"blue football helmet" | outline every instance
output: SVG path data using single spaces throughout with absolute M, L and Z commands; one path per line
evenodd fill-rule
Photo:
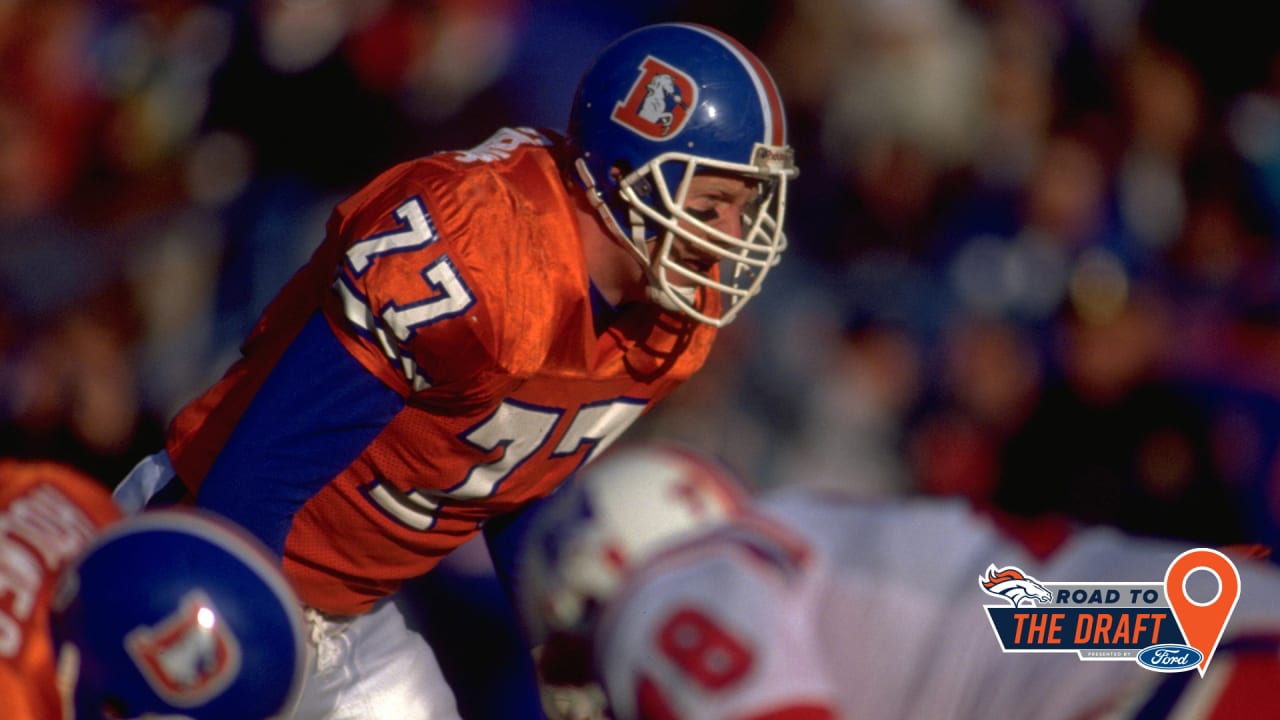
M 666 308 L 719 328 L 738 315 L 746 301 L 758 293 L 767 271 L 777 263 L 786 245 L 783 224 L 788 182 L 797 175 L 792 148 L 788 146 L 783 103 L 775 83 L 758 58 L 732 38 L 716 30 L 694 24 L 668 23 L 638 28 L 615 41 L 598 56 L 581 80 L 572 107 L 568 132 L 577 154 L 575 169 L 592 202 L 613 235 L 631 249 L 648 272 L 650 297 Z M 742 238 L 713 228 L 702 215 L 685 208 L 691 178 L 710 171 L 750 180 L 758 193 L 742 219 Z M 709 273 L 695 272 L 674 259 L 672 250 L 683 242 L 719 262 Z M 692 286 L 671 283 L 669 273 L 685 278 Z
M 58 660 L 58 685 L 79 720 L 160 716 L 166 718 L 267 718 L 287 715 L 297 701 L 306 664 L 301 605 L 263 546 L 228 522 L 201 510 L 154 510 L 125 519 L 102 534 L 76 564 L 61 577 L 53 599 L 52 629 Z

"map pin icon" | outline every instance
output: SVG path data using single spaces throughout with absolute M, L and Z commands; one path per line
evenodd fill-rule
M 1240 588 L 1239 574 L 1233 562 L 1222 553 L 1212 549 L 1198 548 L 1181 553 L 1170 565 L 1165 576 L 1165 592 L 1176 620 L 1190 646 L 1201 652 L 1202 656 L 1198 669 L 1202 678 L 1239 598 Z M 1218 579 L 1218 591 L 1215 597 L 1205 602 L 1200 602 L 1187 595 L 1186 582 L 1190 574 L 1203 569 L 1213 574 Z

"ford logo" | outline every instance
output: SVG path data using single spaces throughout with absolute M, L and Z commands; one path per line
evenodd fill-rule
M 1203 658 L 1203 653 L 1189 646 L 1178 644 L 1159 644 L 1145 648 L 1139 652 L 1136 658 L 1137 662 L 1150 670 L 1169 673 L 1186 671 L 1197 667 Z

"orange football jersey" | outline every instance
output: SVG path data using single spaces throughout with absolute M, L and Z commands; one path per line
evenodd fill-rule
M 106 489 L 94 480 L 60 464 L 0 459 L 0 704 L 3 717 L 13 720 L 45 720 L 62 717 L 54 679 L 55 654 L 49 627 L 49 605 L 57 576 L 102 529 L 120 516 Z
M 612 309 L 593 294 L 571 196 L 556 159 L 565 150 L 563 138 L 527 128 L 506 128 L 477 148 L 419 158 L 390 169 L 336 208 L 322 244 L 264 312 L 237 362 L 217 384 L 182 410 L 171 425 L 167 449 L 178 474 L 199 505 L 221 512 L 255 533 L 282 556 L 285 571 L 307 604 L 332 613 L 358 614 L 473 536 L 486 520 L 548 494 L 585 461 L 608 445 L 640 415 L 703 365 L 716 331 L 649 305 Z

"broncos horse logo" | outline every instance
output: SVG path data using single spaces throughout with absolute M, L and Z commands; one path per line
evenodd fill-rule
M 993 563 L 988 567 L 985 576 L 979 576 L 980 584 L 984 591 L 992 595 L 1007 598 L 1016 608 L 1025 604 L 1034 606 L 1038 602 L 1048 602 L 1053 598 L 1049 590 L 1033 578 L 1026 575 L 1018 568 L 1010 566 L 998 570 Z
M 697 85 L 689 75 L 650 55 L 641 65 L 635 80 L 623 100 L 617 103 L 611 117 L 614 121 L 651 140 L 666 140 L 677 134 L 689 118 L 697 101 Z
M 181 707 L 193 707 L 218 695 L 238 676 L 241 666 L 241 652 L 239 642 L 204 592 L 197 589 L 186 594 L 176 609 L 153 625 L 140 625 L 128 633 L 125 639 L 126 649 L 152 689 L 169 703 Z
M 668 132 L 675 114 L 667 108 L 676 106 L 685 107 L 672 75 L 665 73 L 660 73 L 652 78 L 646 86 L 646 93 L 638 113 L 642 118 L 662 126 L 664 135 Z

